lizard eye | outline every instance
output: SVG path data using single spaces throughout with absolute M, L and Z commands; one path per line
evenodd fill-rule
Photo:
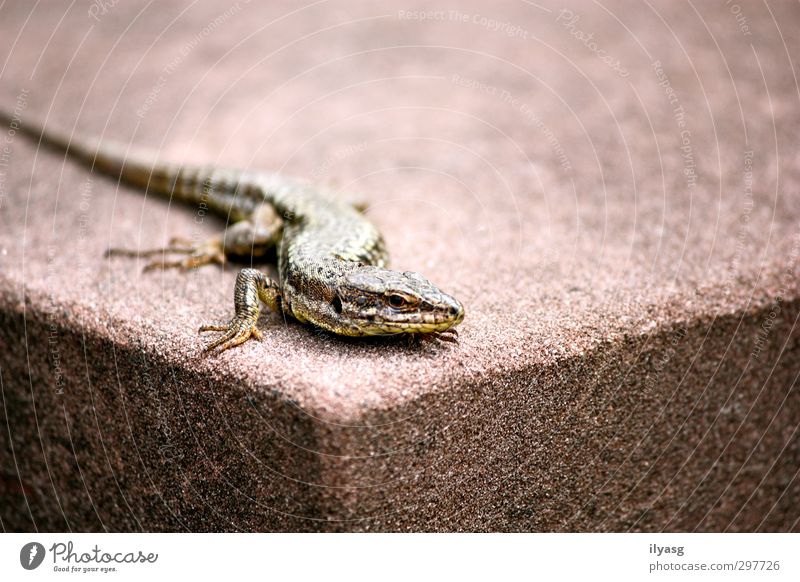
M 401 295 L 395 294 L 391 294 L 388 299 L 389 305 L 395 308 L 400 308 L 405 306 L 407 302 L 405 298 Z

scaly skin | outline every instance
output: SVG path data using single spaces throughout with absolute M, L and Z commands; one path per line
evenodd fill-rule
M 301 321 L 344 336 L 415 334 L 454 342 L 456 325 L 464 319 L 463 305 L 417 273 L 390 270 L 383 238 L 371 222 L 349 204 L 326 196 L 305 183 L 274 174 L 161 164 L 125 154 L 123 147 L 78 140 L 25 123 L 20 130 L 47 145 L 67 153 L 104 174 L 145 189 L 195 204 L 202 204 L 220 216 L 233 222 L 223 235 L 197 245 L 177 237 L 168 248 L 142 252 L 111 249 L 110 254 L 163 256 L 145 268 L 192 267 L 213 263 L 223 263 L 228 255 L 260 256 L 277 243 L 279 281 L 275 281 L 256 269 L 246 268 L 239 272 L 234 291 L 235 315 L 228 323 L 201 326 L 200 332 L 215 331 L 223 333 L 206 348 L 225 350 L 262 335 L 256 326 L 261 304 Z M 170 261 L 163 259 L 165 253 L 184 255 L 182 259 Z M 0 120 L 10 121 L 10 117 L 0 112 Z

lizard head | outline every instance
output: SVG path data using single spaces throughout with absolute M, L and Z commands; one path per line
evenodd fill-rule
M 430 333 L 444 331 L 460 323 L 464 317 L 464 308 L 459 301 L 443 292 L 420 274 L 412 272 L 400 272 L 373 266 L 362 266 L 345 276 L 333 301 L 334 310 L 362 335 L 390 335 L 404 333 Z

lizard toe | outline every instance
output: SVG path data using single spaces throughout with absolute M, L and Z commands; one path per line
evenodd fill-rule
M 458 334 L 457 330 L 451 328 L 441 332 L 434 332 L 432 335 L 432 339 L 439 343 L 445 342 L 450 343 L 459 344 Z
M 253 321 L 234 318 L 228 325 L 205 325 L 200 327 L 199 332 L 214 331 L 221 331 L 225 332 L 219 337 L 205 346 L 204 351 L 207 353 L 215 350 L 219 353 L 228 349 L 239 345 L 251 338 L 259 340 L 263 340 L 263 334 L 255 325 Z

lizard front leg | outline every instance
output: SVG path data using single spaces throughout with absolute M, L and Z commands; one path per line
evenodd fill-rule
M 220 352 L 243 343 L 252 337 L 262 340 L 262 333 L 256 326 L 260 310 L 259 300 L 275 311 L 281 311 L 281 290 L 279 284 L 258 270 L 250 268 L 245 268 L 240 271 L 237 277 L 234 294 L 235 316 L 226 324 L 202 325 L 198 332 L 219 331 L 225 333 L 206 346 L 205 350 L 209 351 L 219 347 Z

